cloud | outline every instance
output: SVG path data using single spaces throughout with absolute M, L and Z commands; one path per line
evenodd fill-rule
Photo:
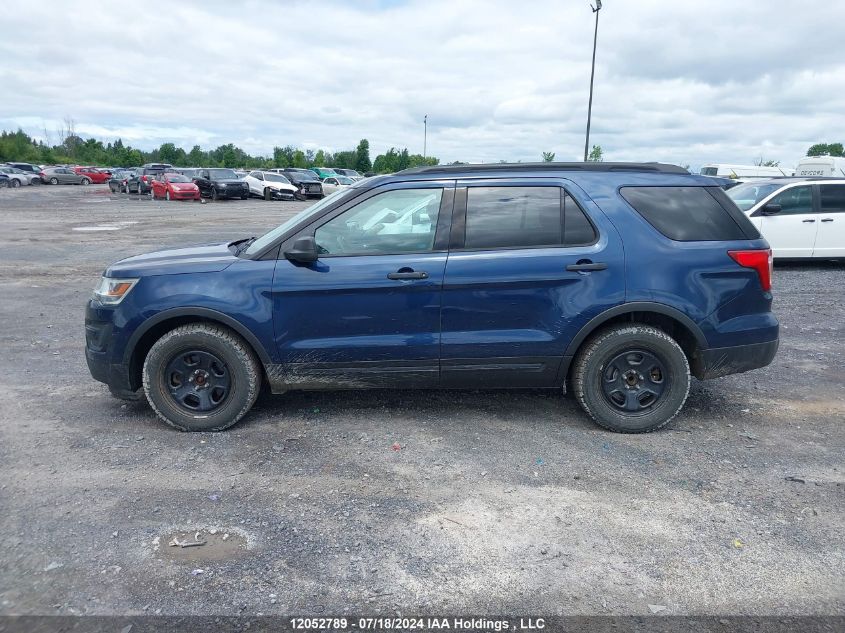
M 81 0 L 36 12 L 21 12 L 0 41 L 1 128 L 21 127 L 38 136 L 55 130 L 66 116 L 75 119 L 77 132 L 109 140 L 118 137 L 145 150 L 169 141 L 188 149 L 196 143 L 207 147 L 232 142 L 253 153 L 269 154 L 275 145 L 348 149 L 368 137 L 374 155 L 394 145 L 422 152 L 422 116 L 429 114 L 428 151 L 446 161 L 539 160 L 541 151 L 555 151 L 559 160 L 582 157 L 593 26 L 589 3 L 426 0 L 310 3 L 302 2 L 179 2 L 140 10 L 133 2 L 112 3 L 106 11 L 99 3 Z M 735 3 L 724 0 L 674 2 L 606 0 L 600 18 L 591 142 L 602 145 L 609 160 L 667 160 L 696 166 L 708 162 L 749 162 L 761 156 L 793 164 L 813 142 L 844 140 L 840 114 L 845 110 L 845 61 L 837 53 L 845 11 L 843 3 L 819 5 L 810 10 L 798 2 Z

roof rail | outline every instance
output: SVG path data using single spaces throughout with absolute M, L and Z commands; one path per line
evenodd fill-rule
M 443 165 L 411 168 L 396 172 L 403 175 L 416 174 L 438 174 L 456 172 L 479 172 L 502 171 L 580 171 L 613 172 L 621 171 L 628 172 L 653 172 L 683 174 L 690 175 L 688 171 L 682 167 L 676 165 L 653 162 L 646 163 L 624 162 L 541 162 L 537 163 L 500 163 L 478 164 Z

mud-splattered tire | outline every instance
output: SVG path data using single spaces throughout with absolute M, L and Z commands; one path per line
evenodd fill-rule
M 164 422 L 182 431 L 219 431 L 234 425 L 249 411 L 258 395 L 261 383 L 260 365 L 249 345 L 235 333 L 225 327 L 211 324 L 188 324 L 171 330 L 154 343 L 145 360 L 143 367 L 143 388 L 151 407 Z M 226 380 L 225 394 L 215 403 L 208 394 L 219 388 L 213 380 Z M 197 371 L 205 372 L 202 391 Z M 207 404 L 209 408 L 203 408 L 203 403 Z
M 572 383 L 575 396 L 586 413 L 599 425 L 610 430 L 623 433 L 647 433 L 663 427 L 680 411 L 688 395 L 690 383 L 690 371 L 686 355 L 675 340 L 657 328 L 640 324 L 627 324 L 608 328 L 598 333 L 583 346 L 576 358 L 572 374 Z

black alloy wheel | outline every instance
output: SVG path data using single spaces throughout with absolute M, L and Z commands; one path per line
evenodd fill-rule
M 640 349 L 630 349 L 617 355 L 606 364 L 603 374 L 601 386 L 604 397 L 612 407 L 629 416 L 645 415 L 657 404 L 668 386 L 669 380 L 663 361 L 656 354 Z
M 222 406 L 230 392 L 231 386 L 231 377 L 227 366 L 220 358 L 211 352 L 199 349 L 190 349 L 178 352 L 168 363 L 162 377 L 166 389 L 174 405 L 188 412 L 211 412 Z

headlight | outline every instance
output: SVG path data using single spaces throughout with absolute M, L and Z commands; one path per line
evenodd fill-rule
M 219 186 L 220 188 L 224 188 L 228 186 L 227 185 L 226 183 L 220 183 Z
M 123 299 L 131 290 L 139 279 L 120 279 L 103 277 L 99 285 L 94 291 L 94 298 L 106 305 L 118 305 Z

